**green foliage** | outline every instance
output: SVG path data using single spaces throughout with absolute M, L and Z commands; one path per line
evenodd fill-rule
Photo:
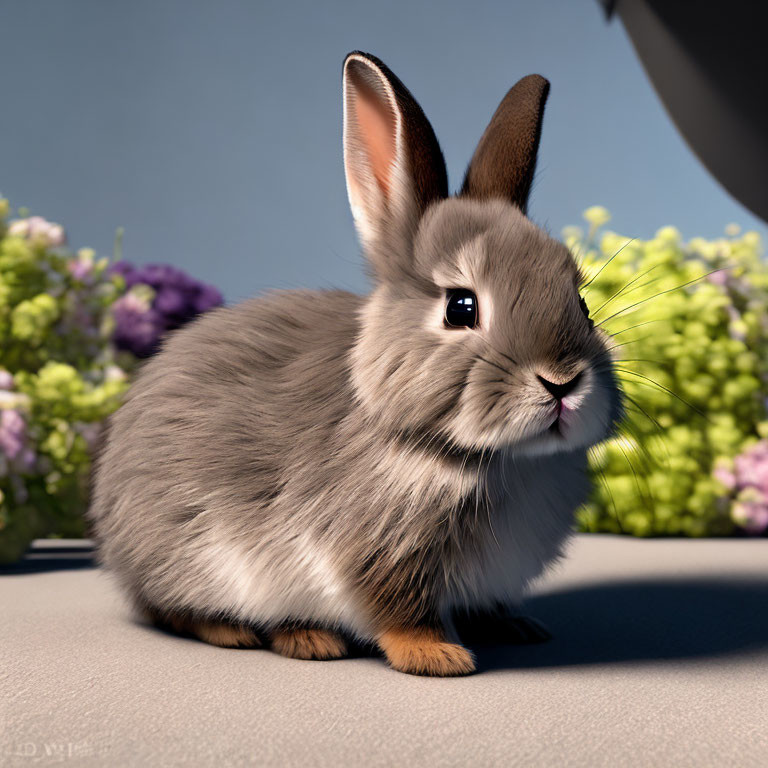
M 718 478 L 715 466 L 732 465 L 734 457 L 754 446 L 765 432 L 768 385 L 768 269 L 760 258 L 760 239 L 754 231 L 739 236 L 738 227 L 729 226 L 726 237 L 709 242 L 698 237 L 686 243 L 672 226 L 659 230 L 654 238 L 643 241 L 600 230 L 610 217 L 605 209 L 596 207 L 584 212 L 590 226 L 587 233 L 573 228 L 564 231 L 564 240 L 581 261 L 586 283 L 582 291 L 596 323 L 613 337 L 618 375 L 626 397 L 627 414 L 619 434 L 593 451 L 594 492 L 590 502 L 579 514 L 579 526 L 583 531 L 622 532 L 639 536 L 662 535 L 706 536 L 732 534 L 739 519 L 730 490 Z
M 63 247 L 63 229 L 37 217 L 8 222 L 9 206 L 5 200 L 0 201 L 0 562 L 18 558 L 33 537 L 44 535 L 80 536 L 84 531 L 82 512 L 86 503 L 90 454 L 102 420 L 118 406 L 128 381 L 124 368 L 133 362 L 128 356 L 118 359 L 110 341 L 112 321 L 110 306 L 125 290 L 122 276 L 107 274 L 107 259 L 96 261 L 92 251 L 84 249 L 74 254 Z

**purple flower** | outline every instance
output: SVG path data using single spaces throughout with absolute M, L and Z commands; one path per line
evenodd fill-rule
M 112 309 L 116 327 L 113 336 L 113 341 L 118 348 L 128 351 L 141 358 L 149 356 L 155 351 L 160 338 L 165 329 L 161 315 L 141 300 L 133 293 L 128 293 L 115 302 Z
M 202 283 L 198 285 L 198 290 L 194 299 L 194 308 L 197 313 L 202 313 L 219 306 L 223 305 L 223 298 L 219 291 L 214 287 L 210 285 Z
M 708 275 L 706 279 L 711 283 L 719 286 L 723 286 L 727 285 L 729 277 L 727 269 L 721 269 L 713 272 Z
M 78 281 L 84 281 L 92 274 L 94 267 L 94 251 L 90 249 L 81 249 L 75 258 L 70 259 L 67 263 L 67 267 L 71 275 Z
M 27 435 L 26 430 L 26 424 L 21 414 L 16 409 L 3 409 L 0 413 L 0 449 L 7 458 L 12 461 L 22 454 L 25 448 L 26 439 Z
M 713 476 L 729 489 L 731 498 L 735 496 L 731 509 L 731 515 L 734 522 L 750 534 L 761 534 L 768 531 L 768 441 L 761 440 L 733 459 L 732 467 L 717 463 L 713 471 Z
M 180 327 L 198 315 L 222 304 L 224 299 L 215 287 L 195 280 L 182 271 L 169 265 L 150 264 L 139 267 L 121 260 L 111 267 L 111 272 L 123 275 L 129 294 L 116 302 L 113 308 L 116 325 L 114 340 L 118 348 L 127 350 L 139 357 L 147 357 L 156 351 L 162 337 L 166 332 Z M 143 285 L 149 286 L 155 291 L 151 303 L 142 307 L 128 298 L 131 288 Z
M 713 475 L 723 486 L 732 491 L 736 486 L 736 475 L 728 469 L 722 466 L 716 466 L 713 471 Z

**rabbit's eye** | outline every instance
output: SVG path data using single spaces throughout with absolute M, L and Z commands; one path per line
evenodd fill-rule
M 447 292 L 447 300 L 445 312 L 445 322 L 446 326 L 454 328 L 463 327 L 474 328 L 477 323 L 477 300 L 475 294 L 471 291 L 464 289 L 449 289 Z
M 594 321 L 591 319 L 588 307 L 583 297 L 579 297 L 579 301 L 580 307 L 583 313 L 587 319 L 589 323 L 590 328 L 594 328 Z

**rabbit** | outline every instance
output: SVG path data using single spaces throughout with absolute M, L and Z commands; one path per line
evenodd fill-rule
M 224 647 L 268 647 L 279 654 L 300 659 L 336 659 L 360 642 L 380 651 L 393 669 L 417 675 L 452 676 L 474 672 L 476 657 L 462 644 L 457 627 L 491 622 L 505 629 L 499 640 L 543 639 L 545 632 L 534 621 L 515 623 L 525 587 L 564 552 L 577 509 L 588 496 L 587 449 L 612 434 L 623 410 L 607 335 L 593 323 L 579 289 L 582 277 L 571 253 L 526 217 L 549 83 L 537 74 L 523 78 L 506 94 L 477 146 L 459 194 L 450 196 L 443 156 L 432 128 L 414 97 L 384 63 L 372 55 L 352 51 L 343 63 L 343 157 L 349 201 L 374 288 L 367 297 L 337 290 L 284 290 L 211 311 L 167 337 L 160 352 L 140 369 L 122 406 L 114 413 L 95 468 L 90 516 L 102 563 L 113 572 L 140 614 L 159 626 Z

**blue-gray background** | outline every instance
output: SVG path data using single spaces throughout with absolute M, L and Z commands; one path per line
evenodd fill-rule
M 3 0 L 0 19 L 0 191 L 14 203 L 66 225 L 71 244 L 110 253 L 116 226 L 125 226 L 125 257 L 138 262 L 168 261 L 218 285 L 231 302 L 271 287 L 330 286 L 364 289 L 366 282 L 346 200 L 340 145 L 340 69 L 344 54 L 353 49 L 369 50 L 384 59 L 420 100 L 442 143 L 453 188 L 459 184 L 467 160 L 500 98 L 516 79 L 533 71 L 549 77 L 552 85 L 530 215 L 553 232 L 579 220 L 582 209 L 598 202 L 613 211 L 613 227 L 624 234 L 647 238 L 661 225 L 676 224 L 686 236 L 717 236 L 731 220 L 766 234 L 766 227 L 727 195 L 699 164 L 677 133 L 649 85 L 619 21 L 607 25 L 595 0 L 344 0 L 283 0 L 271 3 L 240 0 L 135 0 L 120 3 L 100 0 Z

